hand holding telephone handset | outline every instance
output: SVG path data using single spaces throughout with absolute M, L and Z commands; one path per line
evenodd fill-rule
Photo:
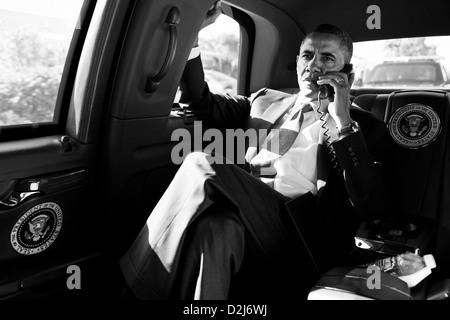
M 208 9 L 206 17 L 202 24 L 201 29 L 202 29 L 214 23 L 218 17 L 222 14 L 223 10 L 221 6 L 222 4 L 220 0 L 218 1 L 217 1 Z
M 335 95 L 334 89 L 331 85 L 325 84 L 320 86 L 320 94 L 321 98 L 322 98 L 328 97 L 328 100 L 331 102 L 335 101 L 334 100 L 334 93 Z M 343 69 L 340 72 L 347 74 L 348 78 L 350 75 L 353 71 L 353 65 L 351 64 L 345 64 Z
M 320 99 L 328 98 L 329 102 L 334 102 L 334 93 L 335 95 L 334 88 L 328 84 L 324 84 L 319 86 L 319 95 L 318 99 L 319 103 L 317 110 L 320 115 L 319 119 L 322 123 L 321 127 L 323 128 L 323 134 L 325 138 L 325 144 L 327 148 L 333 168 L 334 168 L 336 173 L 339 173 L 341 169 L 335 153 L 333 148 L 330 146 L 331 142 L 331 136 L 329 132 L 329 128 L 327 126 L 326 116 L 325 112 L 321 111 Z M 339 72 L 347 74 L 348 79 L 353 70 L 353 64 L 345 64 L 343 69 Z

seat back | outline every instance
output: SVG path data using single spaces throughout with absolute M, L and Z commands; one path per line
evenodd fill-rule
M 444 168 L 444 159 L 447 142 L 447 131 L 448 113 L 450 105 L 449 95 L 445 93 L 429 92 L 394 92 L 389 98 L 386 108 L 386 118 L 390 134 L 392 138 L 390 148 L 392 181 L 396 195 L 394 199 L 394 210 L 406 212 L 437 219 L 439 210 L 442 187 L 442 175 Z
M 449 145 L 450 133 L 448 127 L 450 119 L 450 93 L 443 91 L 397 91 L 390 94 L 368 94 L 357 96 L 354 102 L 362 108 L 373 113 L 387 124 L 391 138 L 389 148 L 390 161 L 389 165 L 390 185 L 390 191 L 392 195 L 392 215 L 405 215 L 432 222 L 437 228 L 436 236 L 433 240 L 431 247 L 434 251 L 438 265 L 450 266 L 450 149 Z
M 385 121 L 386 107 L 389 94 L 364 94 L 354 97 L 353 103 L 357 105 L 363 109 L 372 113 L 378 118 Z
M 442 91 L 399 91 L 390 94 L 387 102 L 385 117 L 391 137 L 390 152 L 390 164 L 391 190 L 393 194 L 393 213 L 409 214 L 429 219 L 435 222 L 438 227 L 435 248 L 438 261 L 450 266 L 450 205 L 449 201 L 450 189 L 450 160 L 449 135 L 448 124 L 450 120 L 450 93 Z
M 389 151 L 390 160 L 387 165 L 390 177 L 389 191 L 392 195 L 392 208 L 391 217 L 404 216 L 415 218 L 414 222 L 430 221 L 433 228 L 432 238 L 421 236 L 431 230 L 426 228 L 417 229 L 421 232 L 412 232 L 389 242 L 389 249 L 395 248 L 392 252 L 383 251 L 384 245 L 376 247 L 377 243 L 383 243 L 373 229 L 366 227 L 374 222 L 367 222 L 362 224 L 355 237 L 358 246 L 358 240 L 369 240 L 360 244 L 376 244 L 368 247 L 372 250 L 356 250 L 349 257 L 349 263 L 354 265 L 375 260 L 387 256 L 402 252 L 406 249 L 415 247 L 396 240 L 412 240 L 417 243 L 425 239 L 430 240 L 430 245 L 426 247 L 426 252 L 434 255 L 437 267 L 433 271 L 433 281 L 437 279 L 450 278 L 450 133 L 449 125 L 450 119 L 450 93 L 443 91 L 399 91 L 389 94 L 367 94 L 356 96 L 354 103 L 364 109 L 373 113 L 385 122 L 390 132 Z M 342 287 L 349 281 L 347 275 L 340 277 L 335 268 L 328 276 L 324 275 L 312 290 L 310 296 L 324 298 L 322 288 L 332 288 L 333 293 L 344 290 L 356 294 L 367 287 L 366 283 L 353 284 L 350 289 Z M 439 294 L 445 293 L 441 283 L 449 285 L 450 281 L 436 283 L 430 290 L 427 283 L 414 288 L 414 295 L 404 297 L 422 300 L 433 296 L 433 288 L 437 288 Z M 389 292 L 380 292 L 380 299 L 399 299 L 388 295 Z M 390 245 L 396 242 L 397 248 Z

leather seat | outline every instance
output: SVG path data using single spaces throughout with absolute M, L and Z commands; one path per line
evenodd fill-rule
M 386 113 L 386 107 L 389 94 L 365 94 L 354 97 L 353 103 L 357 105 L 363 109 L 372 113 L 380 119 L 385 121 Z
M 403 215 L 434 223 L 437 228 L 436 239 L 427 239 L 435 242 L 430 245 L 442 262 L 450 266 L 450 256 L 444 252 L 450 252 L 450 202 L 447 196 L 450 191 L 450 160 L 449 135 L 448 124 L 450 120 L 450 93 L 443 91 L 406 90 L 394 92 L 390 94 L 368 94 L 357 96 L 354 102 L 362 108 L 373 113 L 378 117 L 386 122 L 391 136 L 389 148 L 390 161 L 388 165 L 390 176 L 390 191 L 392 195 L 392 209 L 391 216 Z M 408 119 L 415 121 L 418 127 L 409 127 Z
M 437 232 L 434 247 L 434 253 L 439 267 L 450 267 L 450 224 L 450 203 L 448 195 L 450 194 L 450 161 L 449 134 L 448 125 L 450 121 L 450 93 L 442 91 L 401 91 L 392 93 L 389 97 L 387 103 L 385 120 L 388 124 L 392 139 L 390 146 L 390 154 L 391 192 L 393 192 L 393 213 L 407 214 L 432 220 L 437 226 Z M 407 129 L 409 119 L 413 122 L 415 114 L 422 117 L 422 122 L 417 130 L 423 130 L 423 134 L 420 138 L 418 132 L 413 132 L 414 128 Z M 426 120 L 430 127 L 425 130 Z M 401 140 L 408 136 L 407 142 Z
M 355 97 L 354 103 L 364 109 L 373 113 L 385 122 L 390 132 L 389 154 L 390 161 L 388 165 L 390 177 L 390 191 L 392 195 L 392 211 L 388 213 L 388 218 L 393 220 L 406 217 L 418 229 L 410 234 L 400 231 L 382 239 L 387 243 L 398 243 L 398 254 L 410 247 L 420 248 L 420 255 L 431 253 L 435 258 L 437 265 L 430 277 L 419 286 L 412 288 L 412 298 L 417 299 L 428 299 L 434 283 L 439 283 L 440 290 L 448 290 L 440 284 L 448 284 L 450 276 L 450 210 L 450 132 L 448 126 L 450 119 L 450 93 L 445 91 L 423 90 L 406 90 L 394 92 L 390 94 L 364 94 Z M 364 237 L 369 235 L 367 222 L 361 226 L 356 236 L 360 236 L 362 231 Z M 360 251 L 381 250 L 376 252 L 383 254 L 383 248 L 364 250 L 356 248 Z M 395 252 L 384 253 L 393 255 Z

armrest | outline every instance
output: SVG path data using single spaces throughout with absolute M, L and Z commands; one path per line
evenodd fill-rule
M 331 270 L 324 274 L 310 291 L 308 296 L 308 300 L 363 300 L 367 299 L 378 300 L 412 300 L 410 289 L 405 282 L 394 276 L 384 272 L 372 273 L 367 268 L 339 267 Z M 374 279 L 378 274 L 380 279 Z
M 376 220 L 361 223 L 355 235 L 355 246 L 362 249 L 367 249 L 381 253 L 394 255 L 406 252 L 414 252 L 417 254 L 421 254 L 427 250 L 430 246 L 431 241 L 436 232 L 436 226 L 434 222 L 429 219 L 413 215 L 403 214 L 398 214 L 383 220 Z

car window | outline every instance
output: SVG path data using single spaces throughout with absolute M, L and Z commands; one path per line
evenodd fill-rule
M 205 72 L 205 78 L 212 92 L 224 92 L 237 93 L 237 81 L 238 63 L 240 39 L 239 32 L 239 24 L 231 18 L 225 15 L 221 15 L 215 23 L 202 30 L 199 34 L 199 46 L 201 50 L 201 54 Z
M 217 19 L 215 23 L 203 29 L 199 33 L 199 47 L 201 51 L 201 56 L 205 75 L 205 79 L 211 91 L 215 93 L 237 93 L 237 77 L 239 64 L 240 36 L 240 27 L 238 22 L 229 16 L 222 14 Z M 180 92 L 177 93 L 176 101 L 179 101 Z
M 408 62 L 387 62 L 373 68 L 366 80 L 366 84 L 378 84 L 380 83 L 393 84 L 401 82 L 408 83 L 412 83 L 438 85 L 443 81 L 442 76 L 439 72 L 439 65 L 431 61 L 428 63 L 424 61 L 419 61 L 418 63 Z
M 0 70 L 0 128 L 17 125 L 46 123 L 55 121 L 55 109 L 58 92 L 66 58 L 80 11 L 84 0 L 64 0 L 60 1 L 42 0 L 0 0 Z
M 355 81 L 353 87 L 377 87 L 410 88 L 423 87 L 450 88 L 449 75 L 446 70 L 450 70 L 450 36 L 441 36 L 439 37 L 427 37 L 381 40 L 376 41 L 356 42 L 354 45 L 354 52 L 353 61 L 355 73 Z

